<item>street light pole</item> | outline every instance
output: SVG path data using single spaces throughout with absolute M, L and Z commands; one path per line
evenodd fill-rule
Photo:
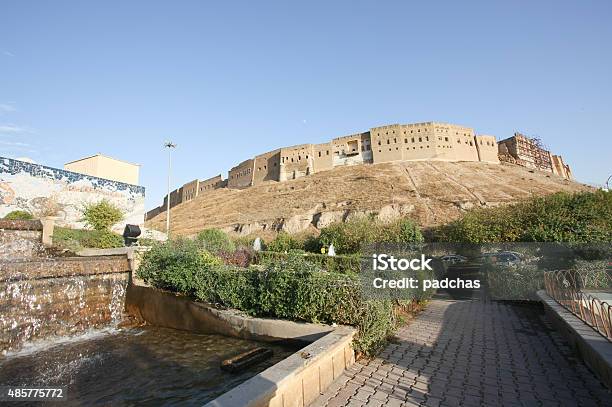
M 166 225 L 166 229 L 167 239 L 171 238 L 170 237 L 170 200 L 171 178 L 171 154 L 172 148 L 176 148 L 176 144 L 170 141 L 164 142 L 164 147 L 168 148 L 168 169 L 167 192 Z

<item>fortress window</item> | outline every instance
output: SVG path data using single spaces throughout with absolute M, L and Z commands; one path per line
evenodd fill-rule
M 268 169 L 267 168 L 266 164 L 265 166 L 264 164 L 264 170 Z
M 378 145 L 380 146 L 381 145 L 381 141 L 379 139 L 378 141 Z
M 291 159 L 292 164 L 294 161 L 293 156 Z
M 429 141 L 429 137 L 427 135 L 425 139 L 427 140 L 425 141 Z
M 321 151 L 319 151 L 318 154 L 319 157 L 321 157 Z
M 448 137 L 445 137 L 445 141 L 448 142 L 449 141 Z
M 387 144 L 389 145 L 390 144 L 390 140 L 388 138 L 387 140 Z
M 473 144 L 471 140 L 469 143 L 470 146 L 473 146 Z
M 389 152 L 390 151 L 393 149 L 389 148 Z
M 329 150 L 327 150 L 326 153 L 326 155 L 329 155 Z
M 413 143 L 415 142 L 415 138 L 413 136 L 411 139 L 412 144 Z
M 420 142 L 422 142 L 422 137 L 419 137 L 418 140 Z
M 379 153 L 381 152 L 380 148 L 379 151 L 378 149 Z
M 395 137 L 394 139 L 394 143 L 397 143 L 397 139 Z

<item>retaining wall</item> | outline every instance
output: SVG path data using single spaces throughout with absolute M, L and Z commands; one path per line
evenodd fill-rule
M 124 308 L 125 291 L 129 280 L 129 265 L 127 256 L 109 256 L 105 257 L 34 259 L 6 262 L 0 262 L 0 352 L 15 351 L 20 349 L 25 342 L 57 336 L 72 335 L 94 328 L 101 328 L 121 319 Z
M 304 348 L 205 405 L 209 407 L 243 406 L 248 407 L 277 406 L 306 406 L 314 400 L 356 360 L 351 344 L 355 332 L 353 328 L 343 326 L 335 327 L 319 324 L 300 323 L 282 320 L 249 317 L 243 313 L 232 310 L 219 310 L 205 304 L 192 301 L 186 297 L 148 287 L 131 284 L 128 288 L 126 299 L 126 310 L 131 315 L 156 325 L 195 332 L 220 334 L 248 339 L 269 341 L 280 340 L 297 340 L 310 343 Z

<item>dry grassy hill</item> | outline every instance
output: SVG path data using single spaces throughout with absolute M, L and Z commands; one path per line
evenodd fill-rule
M 554 175 L 507 164 L 498 165 L 475 162 L 437 162 L 419 161 L 343 167 L 282 183 L 270 182 L 242 190 L 221 189 L 206 193 L 191 201 L 179 205 L 171 209 L 172 232 L 182 235 L 192 235 L 205 228 L 214 227 L 241 234 L 261 233 L 267 234 L 282 230 L 292 233 L 317 228 L 358 215 L 373 213 L 384 220 L 408 214 L 423 227 L 446 223 L 458 217 L 463 211 L 476 206 L 494 206 L 512 202 L 535 195 L 543 195 L 559 191 L 583 191 L 591 188 L 581 184 L 565 180 Z M 165 231 L 165 215 L 163 213 L 146 222 L 146 226 Z

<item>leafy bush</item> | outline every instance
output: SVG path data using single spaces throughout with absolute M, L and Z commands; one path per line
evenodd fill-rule
M 333 243 L 337 253 L 342 254 L 348 254 L 359 253 L 363 244 L 382 243 L 410 243 L 423 242 L 424 238 L 419 229 L 410 219 L 405 218 L 389 223 L 383 223 L 368 217 L 357 218 L 343 223 L 335 223 L 322 229 L 318 240 L 321 246 L 328 246 Z
M 460 219 L 440 228 L 436 232 L 436 240 L 452 242 L 485 243 L 525 241 L 548 242 L 612 242 L 612 192 L 597 191 L 571 194 L 562 192 L 542 197 L 533 198 L 510 206 L 473 210 L 468 212 Z
M 83 221 L 89 226 L 95 230 L 102 231 L 110 230 L 113 225 L 119 222 L 123 219 L 123 213 L 120 208 L 119 208 L 107 200 L 104 199 L 97 203 L 86 204 L 83 210 Z
M 304 259 L 310 263 L 314 264 L 326 271 L 343 274 L 354 273 L 359 273 L 361 257 L 358 255 L 342 255 L 330 256 L 322 254 L 312 253 L 304 253 L 302 255 Z M 276 262 L 285 260 L 294 253 L 289 254 L 266 251 L 257 253 L 256 257 L 259 264 L 267 265 Z
M 241 247 L 232 252 L 221 252 L 217 254 L 223 262 L 227 265 L 231 265 L 241 267 L 248 267 L 253 261 L 255 257 L 255 254 L 253 250 L 247 247 Z
M 83 248 L 108 248 L 123 247 L 123 238 L 119 235 L 109 231 L 100 231 L 80 229 L 73 229 L 58 227 L 55 226 L 52 239 L 55 246 L 64 248 L 74 252 L 77 252 Z
M 103 249 L 110 248 L 123 247 L 124 243 L 123 237 L 117 234 L 107 230 L 93 230 L 86 233 L 81 243 L 84 247 L 91 248 L 98 248 Z
M 280 232 L 267 246 L 268 251 L 284 253 L 289 251 L 304 248 L 300 241 L 296 239 L 289 234 L 285 232 Z
M 311 322 L 336 323 L 356 326 L 358 331 L 355 340 L 355 350 L 370 354 L 377 350 L 392 332 L 397 322 L 392 301 L 368 301 L 363 299 L 361 281 L 354 275 L 322 272 L 318 266 L 309 262 L 302 255 L 291 255 L 282 260 L 268 264 L 263 270 L 255 268 L 246 269 L 226 266 L 213 266 L 204 263 L 195 242 L 180 240 L 156 246 L 145 254 L 137 275 L 153 286 L 195 296 L 199 300 L 241 310 L 253 316 L 268 317 L 277 317 Z
M 18 210 L 17 210 L 9 212 L 7 215 L 5 215 L 3 219 L 8 220 L 30 220 L 34 219 L 33 215 L 26 211 Z
M 488 264 L 482 266 L 486 277 L 489 293 L 492 299 L 507 300 L 538 300 L 537 291 L 544 288 L 544 271 L 533 265 L 509 266 L 503 266 Z
M 142 262 L 138 269 L 137 273 L 139 277 L 159 288 L 171 290 L 186 294 L 194 294 L 196 285 L 195 271 L 200 270 L 205 270 L 210 266 L 210 262 L 206 255 L 202 253 L 198 245 L 195 241 L 189 239 L 179 238 L 155 246 L 143 256 Z
M 226 233 L 218 229 L 206 229 L 199 232 L 196 238 L 199 247 L 212 253 L 227 252 L 233 252 L 235 249 L 235 245 Z
M 420 243 L 424 242 L 424 238 L 417 224 L 408 218 L 403 218 L 389 224 L 381 226 L 382 232 L 380 242 L 387 243 Z

